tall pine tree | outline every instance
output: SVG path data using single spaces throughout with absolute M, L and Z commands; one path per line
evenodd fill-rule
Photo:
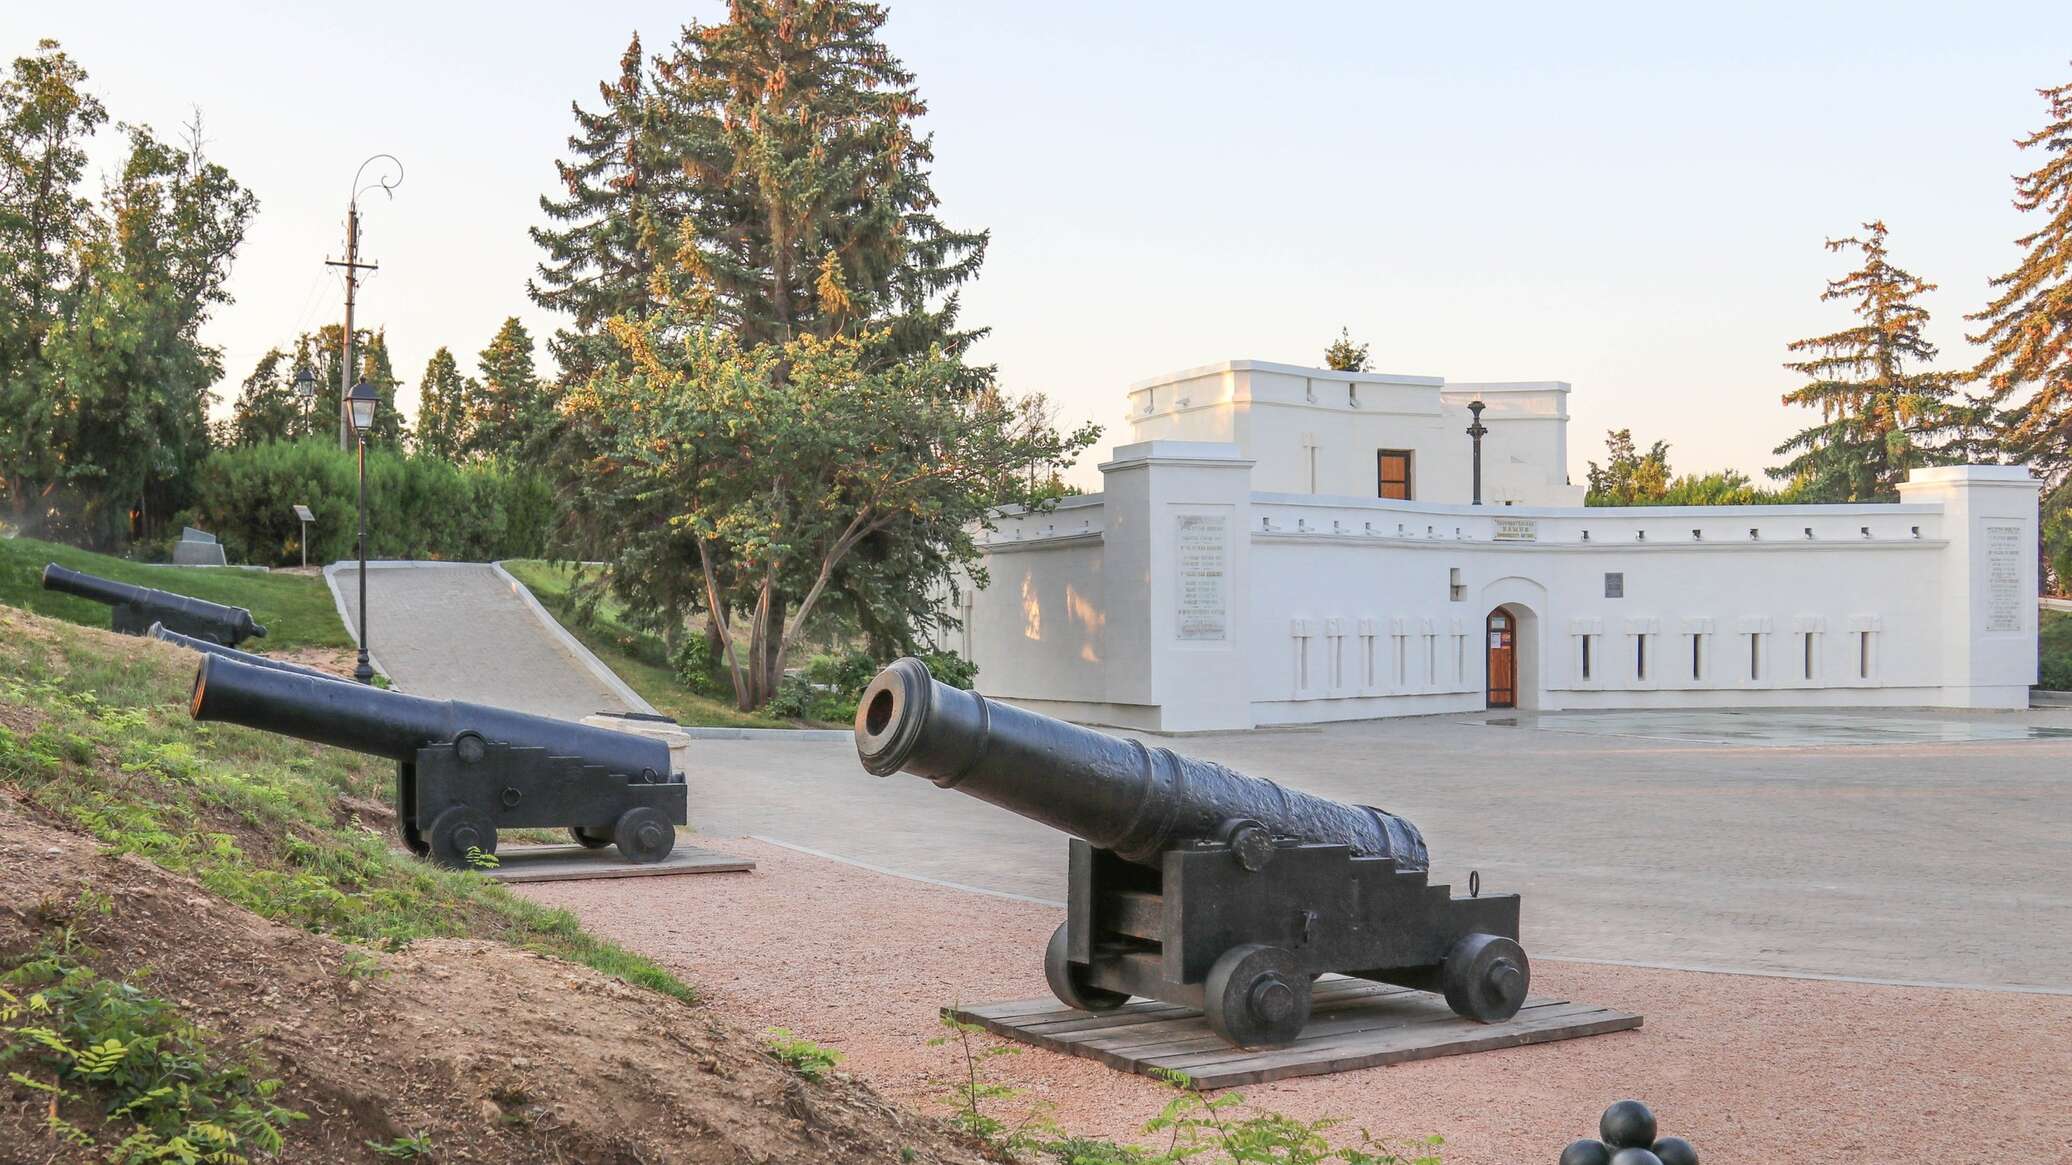
M 420 383 L 419 405 L 414 433 L 415 447 L 418 453 L 457 462 L 465 454 L 472 431 L 470 410 L 473 384 L 461 375 L 451 351 L 442 345 L 430 358 Z
M 1929 313 L 1914 300 L 1935 287 L 1891 263 L 1888 258 L 1885 223 L 1865 223 L 1865 236 L 1828 240 L 1829 252 L 1860 251 L 1862 266 L 1828 285 L 1821 301 L 1851 301 L 1859 323 L 1842 331 L 1792 342 L 1788 350 L 1807 356 L 1784 366 L 1811 379 L 1782 398 L 1784 403 L 1819 409 L 1822 419 L 1778 446 L 1775 453 L 1794 455 L 1784 465 L 1768 470 L 1772 477 L 1794 481 L 1805 500 L 1828 502 L 1897 500 L 1897 487 L 1911 467 L 1941 459 L 1934 442 L 1949 422 L 1954 375 L 1921 368 L 1936 359 L 1937 349 L 1922 336 Z
M 680 169 L 670 152 L 670 139 L 661 130 L 640 39 L 636 33 L 622 55 L 617 78 L 599 84 L 600 107 L 595 113 L 570 103 L 577 130 L 566 142 L 572 158 L 555 163 L 563 193 L 540 198 L 541 209 L 557 226 L 531 228 L 531 239 L 547 253 L 527 291 L 536 304 L 571 315 L 574 326 L 557 330 L 547 344 L 567 383 L 580 383 L 603 361 L 617 360 L 618 348 L 603 332 L 603 323 L 614 316 L 640 316 L 657 302 L 681 211 L 681 199 L 671 196 Z
M 526 456 L 545 419 L 543 415 L 547 405 L 535 368 L 532 337 L 516 316 L 508 318 L 479 357 L 480 382 L 471 416 L 473 430 L 469 443 L 469 451 L 494 456 Z
M 2001 445 L 2017 460 L 2029 463 L 2052 487 L 2072 479 L 2072 83 L 2038 91 L 2048 105 L 2048 125 L 2016 142 L 2018 148 L 2043 152 L 2037 170 L 2015 178 L 2014 206 L 2025 214 L 2040 213 L 2045 219 L 2037 229 L 2015 240 L 2026 253 L 2017 268 L 1991 281 L 1999 294 L 1981 311 L 1966 318 L 1985 324 L 1970 341 L 1989 347 L 1974 376 L 1987 386 L 1980 403 L 1994 411 Z

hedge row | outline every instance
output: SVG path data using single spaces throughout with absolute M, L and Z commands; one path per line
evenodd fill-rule
M 545 479 L 521 468 L 489 460 L 458 465 L 440 458 L 369 449 L 367 467 L 369 557 L 462 560 L 545 556 L 557 509 L 552 490 Z M 301 558 L 301 525 L 291 509 L 298 502 L 313 511 L 308 558 L 312 565 L 354 558 L 358 480 L 356 456 L 320 439 L 216 450 L 199 470 L 196 500 L 185 521 L 218 536 L 232 562 L 291 566 Z

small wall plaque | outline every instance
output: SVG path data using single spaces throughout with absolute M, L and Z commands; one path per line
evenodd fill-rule
M 1624 597 L 1624 577 L 1623 572 L 1606 572 L 1604 576 L 1604 597 L 1615 599 Z

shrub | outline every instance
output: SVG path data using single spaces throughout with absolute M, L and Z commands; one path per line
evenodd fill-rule
M 883 666 L 871 653 L 853 649 L 841 655 L 816 655 L 801 671 L 785 674 L 768 708 L 773 714 L 784 717 L 825 721 L 847 721 L 853 716 L 864 689 Z M 936 651 L 919 655 L 935 678 L 950 686 L 968 690 L 973 686 L 978 667 L 951 651 Z
M 525 468 L 489 460 L 459 465 L 438 458 L 370 448 L 367 457 L 369 557 L 472 560 L 543 555 L 557 511 L 553 490 L 543 478 Z M 311 563 L 339 561 L 355 557 L 358 493 L 356 457 L 321 439 L 221 449 L 211 453 L 198 470 L 195 504 L 182 518 L 217 535 L 234 561 L 291 566 L 300 560 L 301 527 L 290 507 L 304 503 L 316 516 L 309 529 Z

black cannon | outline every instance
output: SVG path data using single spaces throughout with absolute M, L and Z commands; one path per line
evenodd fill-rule
M 659 862 L 674 848 L 675 826 L 687 823 L 687 789 L 681 774 L 671 773 L 668 745 L 659 740 L 471 703 L 425 699 L 350 682 L 299 675 L 212 654 L 202 657 L 193 687 L 191 714 L 195 720 L 229 722 L 397 760 L 399 832 L 413 851 L 450 867 L 466 868 L 496 850 L 498 828 L 567 827 L 576 841 L 591 849 L 613 844 L 632 862 Z
M 266 628 L 254 621 L 248 610 L 160 590 L 127 584 L 72 570 L 51 562 L 41 576 L 44 588 L 111 605 L 111 628 L 118 633 L 142 636 L 156 623 L 181 634 L 232 647 L 250 637 L 265 637 Z
M 160 623 L 153 623 L 146 633 L 147 637 L 209 655 L 217 655 L 243 663 L 336 682 L 357 682 L 347 678 L 286 661 L 267 657 L 173 631 Z
M 1049 986 L 1064 1004 L 1087 1011 L 1113 1010 L 1134 995 L 1201 1009 L 1218 1035 L 1243 1047 L 1293 1042 L 1309 1018 L 1312 979 L 1327 971 L 1442 993 L 1455 1013 L 1487 1023 L 1510 1019 L 1525 1000 L 1531 969 L 1518 940 L 1520 900 L 1515 893 L 1460 897 L 1427 882 L 1428 850 L 1413 824 L 1377 809 L 1341 804 L 1158 748 L 1068 724 L 938 683 L 918 659 L 901 659 L 880 673 L 864 691 L 854 726 L 859 758 L 880 777 L 902 769 L 1070 834 L 1068 920 L 1052 935 L 1044 962 Z

